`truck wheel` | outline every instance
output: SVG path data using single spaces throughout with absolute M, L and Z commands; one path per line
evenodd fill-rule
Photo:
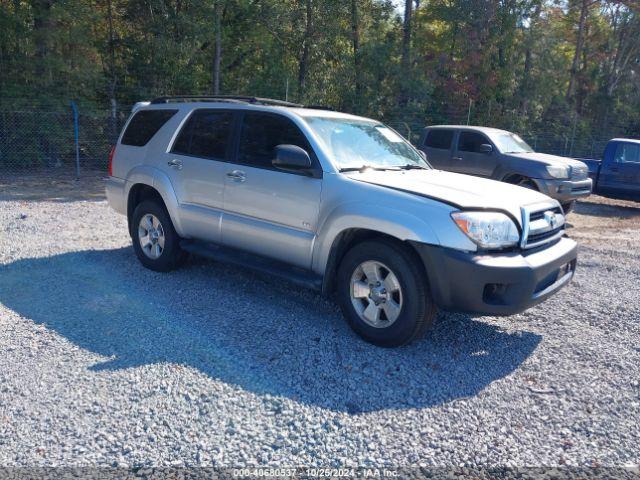
M 507 183 L 511 183 L 521 187 L 533 190 L 538 190 L 537 186 L 534 181 L 526 177 L 514 177 L 513 179 L 509 180 L 507 180 Z
M 132 240 L 135 253 L 142 264 L 151 270 L 165 272 L 175 269 L 186 259 L 187 254 L 180 247 L 179 243 L 180 239 L 175 230 L 166 209 L 155 201 L 146 200 L 142 202 L 135 208 L 132 219 Z
M 431 296 L 424 273 L 419 267 L 419 261 L 407 248 L 390 241 L 379 240 L 364 242 L 353 247 L 344 257 L 339 267 L 337 282 L 339 304 L 345 317 L 351 328 L 368 342 L 384 347 L 393 347 L 406 344 L 422 336 L 433 323 L 437 310 Z
M 569 214 L 572 210 L 573 211 L 575 204 L 575 200 L 570 202 L 561 204 L 561 206 L 565 215 Z

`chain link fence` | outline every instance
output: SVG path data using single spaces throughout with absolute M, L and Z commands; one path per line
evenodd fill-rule
M 110 111 L 79 111 L 77 118 L 78 134 L 76 139 L 73 108 L 66 110 L 0 110 L 0 176 L 8 174 L 26 174 L 54 170 L 59 174 L 67 174 L 75 178 L 77 171 L 106 170 L 109 152 L 127 118 L 129 111 L 124 109 L 115 117 Z M 517 132 L 537 151 L 552 154 L 577 158 L 600 158 L 607 142 L 612 137 L 598 134 L 572 134 L 560 133 L 550 128 L 546 130 Z M 424 127 L 431 124 L 465 124 L 472 119 L 467 114 L 443 118 L 426 119 L 422 122 L 391 121 L 387 123 L 415 144 L 417 142 Z
M 28 174 L 50 170 L 75 176 L 80 171 L 101 169 L 106 171 L 109 152 L 127 118 L 127 114 L 120 114 L 114 117 L 109 111 L 78 112 L 76 120 L 72 107 L 68 111 L 60 110 L 53 111 L 31 110 L 0 110 L 0 174 Z

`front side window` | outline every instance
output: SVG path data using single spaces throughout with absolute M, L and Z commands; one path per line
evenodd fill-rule
M 363 167 L 388 168 L 392 167 L 415 166 L 430 169 L 429 165 L 412 145 L 390 128 L 373 120 L 326 117 L 305 117 L 306 122 L 321 140 L 332 157 L 334 162 L 339 169 L 345 169 Z
M 136 112 L 127 126 L 120 144 L 134 146 L 145 146 L 168 120 L 174 116 L 178 110 L 160 109 L 158 110 L 144 110 Z
M 464 131 L 460 133 L 458 144 L 458 150 L 461 151 L 477 153 L 482 153 L 480 149 L 480 145 L 485 144 L 489 144 L 489 142 L 485 136 L 476 132 L 472 132 Z
M 173 153 L 188 155 L 211 159 L 216 159 L 225 160 L 227 149 L 232 128 L 233 117 L 233 113 L 217 110 L 198 110 L 193 113 L 181 131 L 172 149 Z
M 616 147 L 615 161 L 619 163 L 640 163 L 640 144 L 621 143 Z
M 434 129 L 436 130 L 429 130 L 425 143 L 425 146 L 430 148 L 443 149 L 450 150 L 454 134 L 453 130 Z
M 246 113 L 242 124 L 238 157 L 238 162 L 244 164 L 260 168 L 272 168 L 272 162 L 275 157 L 275 147 L 284 144 L 295 145 L 304 149 L 312 156 L 311 148 L 305 136 L 295 124 L 287 118 L 279 115 L 256 113 Z

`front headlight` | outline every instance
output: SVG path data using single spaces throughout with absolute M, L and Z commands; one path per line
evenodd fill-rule
M 519 241 L 519 233 L 515 224 L 506 214 L 498 212 L 482 211 L 460 211 L 451 213 L 452 218 L 460 229 L 475 243 L 482 248 L 493 249 L 504 248 L 517 245 Z
M 570 166 L 547 166 L 546 169 L 549 175 L 554 178 L 559 179 L 566 179 L 570 178 Z

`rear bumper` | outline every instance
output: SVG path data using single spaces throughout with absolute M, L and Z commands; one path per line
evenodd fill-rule
M 125 186 L 126 180 L 111 176 L 105 180 L 105 190 L 108 203 L 113 209 L 119 213 L 126 215 Z
M 592 193 L 593 183 L 592 179 L 588 178 L 581 180 L 559 180 L 535 179 L 536 184 L 541 192 L 557 200 L 562 203 L 566 203 L 574 200 L 578 198 L 589 196 Z
M 572 279 L 576 265 L 577 253 L 577 244 L 571 239 L 563 238 L 548 248 L 531 253 L 516 252 L 500 254 L 478 254 L 418 243 L 414 244 L 424 263 L 427 273 L 432 295 L 437 305 L 443 309 L 477 314 L 508 315 L 519 313 L 545 300 L 558 291 Z

